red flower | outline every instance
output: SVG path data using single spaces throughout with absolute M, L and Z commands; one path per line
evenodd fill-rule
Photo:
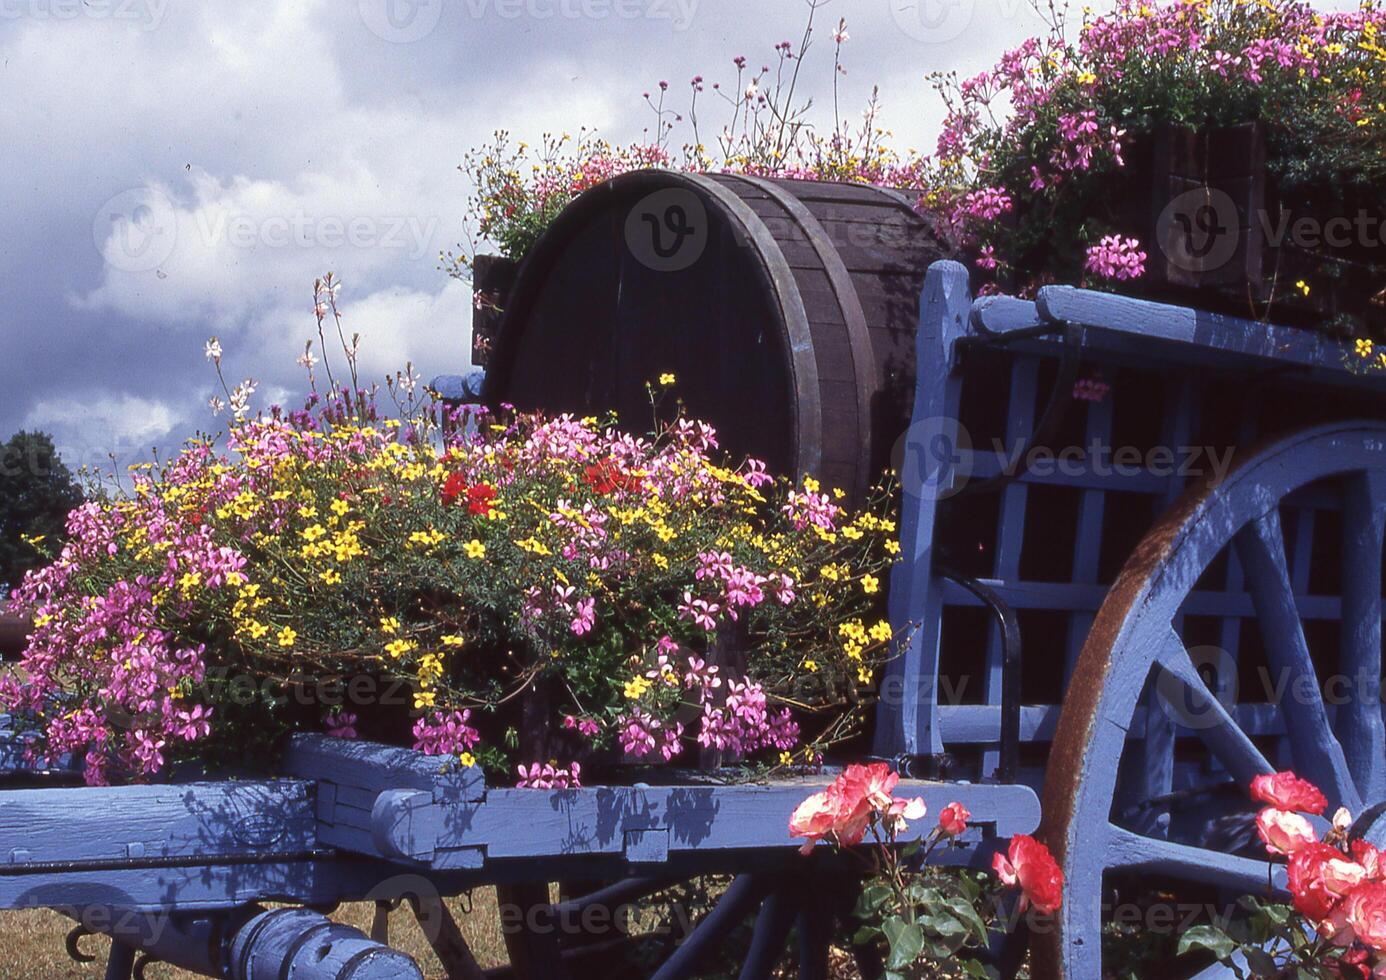
M 1347 922 L 1352 928 L 1357 939 L 1379 952 L 1386 951 L 1386 884 L 1373 882 L 1361 885 L 1353 891 L 1347 900 L 1346 909 Z
M 464 476 L 459 473 L 453 473 L 448 476 L 442 487 L 441 495 L 444 505 L 450 505 L 460 496 L 466 493 L 468 488 Z
M 1253 799 L 1279 809 L 1321 815 L 1328 804 L 1323 793 L 1311 783 L 1296 776 L 1293 772 L 1284 771 L 1273 774 L 1264 774 L 1254 777 L 1251 784 L 1251 794 Z
M 967 822 L 971 817 L 970 813 L 961 803 L 953 802 L 944 807 L 939 816 L 939 827 L 946 836 L 955 837 L 961 834 L 966 830 Z
M 612 459 L 586 465 L 584 472 L 584 481 L 599 494 L 605 495 L 619 489 L 629 491 L 639 490 L 640 479 L 621 470 Z
M 1011 838 L 1007 854 L 997 853 L 993 859 L 993 869 L 1004 885 L 1021 888 L 1020 912 L 1032 904 L 1040 913 L 1051 914 L 1062 906 L 1063 874 L 1046 846 L 1030 836 L 1021 834 Z
M 1332 846 L 1318 842 L 1304 845 L 1292 855 L 1288 867 L 1288 884 L 1296 910 L 1317 923 L 1328 918 L 1339 898 L 1329 887 L 1325 879 L 1325 872 L 1331 861 L 1344 859 L 1344 855 Z
M 469 513 L 480 516 L 487 516 L 493 508 L 493 502 L 497 495 L 496 488 L 488 484 L 480 484 L 466 489 L 467 500 Z

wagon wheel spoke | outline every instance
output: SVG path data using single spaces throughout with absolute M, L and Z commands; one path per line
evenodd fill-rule
M 1235 887 L 1250 893 L 1264 892 L 1268 887 L 1283 891 L 1285 878 L 1285 866 L 1265 860 L 1230 854 L 1210 849 L 1143 836 L 1113 825 L 1108 827 L 1103 861 L 1108 870 L 1138 870 L 1163 874 L 1192 882 Z
M 796 915 L 796 902 L 789 888 L 782 887 L 771 893 L 762 904 L 756 919 L 751 945 L 739 975 L 739 980 L 766 980 L 782 954 Z
M 1259 619 L 1267 657 L 1277 688 L 1286 692 L 1280 701 L 1295 766 L 1299 774 L 1322 788 L 1332 808 L 1345 805 L 1353 814 L 1361 811 L 1361 799 L 1348 767 L 1343 748 L 1333 733 L 1297 607 L 1290 577 L 1278 510 L 1272 510 L 1248 524 L 1237 536 L 1237 548 L 1246 574 L 1248 587 Z
M 651 980 L 685 980 L 696 975 L 701 960 L 719 947 L 729 934 L 765 897 L 769 884 L 763 875 L 744 874 L 736 877 L 714 907 L 698 924 L 671 956 L 652 976 Z
M 832 933 L 832 915 L 827 903 L 827 897 L 821 890 L 806 886 L 803 890 L 802 903 L 797 922 L 798 940 L 798 980 L 826 980 L 828 973 L 829 946 Z
M 1375 801 L 1386 795 L 1386 728 L 1383 724 L 1381 692 L 1381 578 L 1383 543 L 1383 527 L 1386 523 L 1386 478 L 1378 474 L 1363 474 L 1346 482 L 1342 518 L 1342 622 L 1339 672 L 1346 679 L 1350 695 L 1337 709 L 1336 730 L 1347 760 L 1347 768 L 1364 799 Z
M 1221 701 L 1202 679 L 1179 636 L 1172 628 L 1156 660 L 1157 690 L 1180 722 L 1198 736 L 1239 785 L 1247 787 L 1254 776 L 1275 771 L 1273 767 L 1253 741 L 1242 729 Z

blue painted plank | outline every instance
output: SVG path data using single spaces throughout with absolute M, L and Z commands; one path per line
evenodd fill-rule
M 930 476 L 948 475 L 949 466 L 939 468 L 933 451 L 940 437 L 951 442 L 949 427 L 957 419 L 961 380 L 951 371 L 953 345 L 965 332 L 970 311 L 967 269 L 957 262 L 945 261 L 930 265 L 920 302 L 920 317 L 916 349 L 917 375 L 912 425 L 905 437 L 905 451 L 901 469 L 902 499 L 900 529 L 901 559 L 892 571 L 888 609 L 898 648 L 882 679 L 875 735 L 875 752 L 880 755 L 942 753 L 943 743 L 936 721 L 939 636 L 943 603 L 940 580 L 933 574 L 933 531 L 942 489 Z
M 485 861 L 584 855 L 609 855 L 638 860 L 645 856 L 643 834 L 635 835 L 636 854 L 627 853 L 634 832 L 664 831 L 668 853 L 790 849 L 802 843 L 787 835 L 788 817 L 802 800 L 828 783 L 827 777 L 772 784 L 707 787 L 603 787 L 552 791 L 492 789 L 480 803 L 434 803 L 422 791 L 383 794 L 375 810 L 375 843 L 381 854 L 434 867 L 454 868 L 456 853 L 484 853 Z M 901 780 L 896 795 L 922 796 L 933 815 L 953 800 L 961 802 L 973 813 L 973 823 L 1002 838 L 1034 829 L 1039 819 L 1038 801 L 1029 787 L 957 784 Z M 915 823 L 903 839 L 914 839 L 932 828 L 930 819 Z

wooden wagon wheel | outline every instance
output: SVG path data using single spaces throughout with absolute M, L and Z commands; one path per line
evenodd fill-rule
M 1284 864 L 1268 861 L 1262 848 L 1216 844 L 1170 825 L 1142 826 L 1132 818 L 1128 795 L 1117 805 L 1122 761 L 1147 768 L 1173 765 L 1174 737 L 1141 741 L 1138 713 L 1157 700 L 1196 710 L 1199 721 L 1187 725 L 1225 771 L 1224 790 L 1245 790 L 1253 776 L 1273 768 L 1232 705 L 1224 704 L 1200 675 L 1180 634 L 1180 608 L 1205 571 L 1229 544 L 1241 563 L 1271 672 L 1288 682 L 1279 704 L 1294 768 L 1325 790 L 1330 812 L 1342 804 L 1355 815 L 1386 798 L 1386 756 L 1381 703 L 1381 567 L 1386 498 L 1386 425 L 1351 421 L 1309 429 L 1253 453 L 1218 485 L 1189 494 L 1153 529 L 1131 556 L 1102 606 L 1082 652 L 1064 703 L 1045 780 L 1043 836 L 1054 850 L 1068 881 L 1056 928 L 1038 937 L 1035 953 L 1041 976 L 1091 980 L 1103 976 L 1104 875 L 1149 874 L 1236 894 L 1260 893 L 1284 883 Z M 1341 502 L 1341 633 L 1337 672 L 1360 682 L 1332 716 L 1323 701 L 1323 671 L 1310 652 L 1289 573 L 1279 508 L 1287 497 L 1312 485 Z M 1233 976 L 1230 970 L 1215 964 L 1197 976 Z M 1160 975 L 1179 975 L 1179 964 L 1168 964 Z
M 855 896 L 852 882 L 839 873 L 815 873 L 816 862 L 797 861 L 783 869 L 739 873 L 706 914 L 675 945 L 665 960 L 645 967 L 645 973 L 603 958 L 623 940 L 603 942 L 572 928 L 589 908 L 602 907 L 606 913 L 680 883 L 670 877 L 633 877 L 551 905 L 546 883 L 497 886 L 501 904 L 515 906 L 505 918 L 517 926 L 505 934 L 511 968 L 489 971 L 492 976 L 512 976 L 519 980 L 567 980 L 599 974 L 610 978 L 647 975 L 654 980 L 681 980 L 705 976 L 709 959 L 724 948 L 732 931 L 752 922 L 750 941 L 738 975 L 742 980 L 767 980 L 792 952 L 800 980 L 827 980 L 829 949 L 839 921 L 847 921 Z M 869 980 L 882 975 L 881 964 L 871 949 L 854 950 L 862 976 Z M 569 924 L 566 928 L 549 925 L 556 922 Z

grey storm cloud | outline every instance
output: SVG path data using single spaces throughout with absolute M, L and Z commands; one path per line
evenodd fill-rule
M 340 276 L 347 327 L 365 335 L 365 373 L 380 377 L 411 359 L 424 377 L 467 367 L 470 300 L 466 287 L 438 271 L 438 254 L 461 239 L 466 182 L 456 168 L 464 152 L 502 128 L 525 140 L 587 124 L 615 142 L 642 139 L 655 120 L 641 95 L 667 78 L 676 109 L 693 74 L 730 82 L 736 54 L 764 63 L 777 41 L 799 38 L 807 7 L 800 0 L 0 0 L 0 209 L 0 438 L 21 427 L 50 430 L 73 465 L 131 461 L 217 425 L 206 406 L 216 381 L 202 346 L 211 334 L 221 337 L 229 381 L 255 377 L 259 404 L 299 399 L 304 381 L 294 361 L 314 331 L 310 284 L 328 269 Z M 935 70 L 975 71 L 1043 25 L 1021 0 L 829 0 L 819 12 L 818 46 L 804 70 L 806 93 L 824 102 L 831 84 L 830 32 L 840 16 L 849 23 L 843 105 L 862 107 L 873 84 L 881 85 L 884 121 L 900 144 L 929 148 L 942 111 L 924 76 Z

